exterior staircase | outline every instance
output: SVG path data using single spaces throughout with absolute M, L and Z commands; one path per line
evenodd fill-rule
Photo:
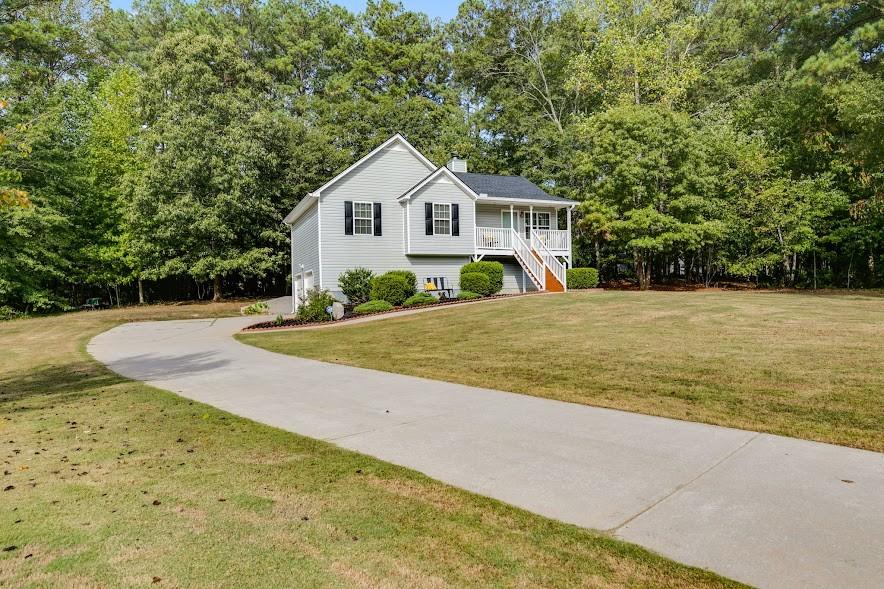
M 563 292 L 567 291 L 566 267 L 550 252 L 537 232 L 532 231 L 530 243 L 526 242 L 517 231 L 511 228 L 511 236 L 514 256 L 537 289 L 542 291 L 557 292 Z

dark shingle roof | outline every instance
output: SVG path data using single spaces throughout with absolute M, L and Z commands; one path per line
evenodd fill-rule
M 508 176 L 462 172 L 455 172 L 456 176 L 476 193 L 480 194 L 484 193 L 489 197 L 540 200 L 552 202 L 571 203 L 575 201 L 550 195 L 527 179 L 521 176 Z

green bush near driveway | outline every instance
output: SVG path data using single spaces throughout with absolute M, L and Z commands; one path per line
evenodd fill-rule
M 404 301 L 403 306 L 407 307 L 412 306 L 431 304 L 439 302 L 438 299 L 428 292 L 418 292 Z
M 501 291 L 503 287 L 503 276 L 504 268 L 502 263 L 491 261 L 478 261 L 469 263 L 463 266 L 460 271 L 462 281 L 464 274 L 474 273 L 478 272 L 487 275 L 489 280 L 488 292 L 478 291 L 474 291 L 487 295 L 495 294 Z M 461 289 L 472 290 L 476 290 L 465 287 L 461 283 Z
M 384 300 L 371 300 L 357 306 L 352 310 L 357 314 L 368 314 L 382 312 L 392 310 L 395 306 Z
M 241 309 L 241 313 L 244 315 L 256 315 L 268 313 L 269 307 L 266 302 L 257 302 L 250 305 L 246 306 Z
M 339 276 L 338 283 L 342 293 L 347 297 L 348 302 L 354 305 L 358 305 L 370 300 L 371 294 L 372 280 L 375 274 L 370 270 L 363 267 L 356 267 L 358 268 L 348 269 Z
M 584 268 L 571 268 L 566 271 L 567 288 L 572 289 L 582 289 L 595 288 L 598 284 L 599 280 L 598 271 L 594 268 L 586 267 Z
M 331 321 L 331 315 L 325 310 L 337 300 L 327 291 L 315 288 L 308 291 L 307 298 L 303 305 L 299 307 L 296 316 L 299 320 L 308 322 Z
M 376 277 L 372 279 L 371 294 L 371 300 L 384 300 L 396 306 L 402 305 L 406 299 L 416 293 L 416 277 L 413 272 L 401 270 L 395 270 Z
M 482 295 L 475 292 L 464 290 L 462 290 L 458 293 L 457 298 L 459 300 L 468 300 L 482 298 Z
M 487 274 L 480 272 L 468 272 L 461 275 L 460 280 L 460 288 L 463 290 L 474 292 L 484 296 L 492 294 L 491 282 Z

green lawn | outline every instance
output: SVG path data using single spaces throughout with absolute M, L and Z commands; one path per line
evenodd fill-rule
M 276 351 L 312 358 L 624 410 L 768 432 L 880 451 L 884 451 L 884 298 L 871 296 L 702 291 L 698 292 L 629 292 L 605 291 L 529 297 L 447 309 L 416 315 L 330 329 L 240 335 L 242 341 Z
M 416 473 L 316 441 L 257 424 L 114 375 L 89 358 L 84 347 L 91 336 L 126 320 L 203 316 L 236 312 L 237 304 L 102 311 L 0 323 L 0 452 L 4 461 L 0 505 L 0 586 L 5 587 L 290 587 L 294 586 L 481 587 L 721 587 L 733 584 L 707 572 L 686 567 L 604 535 L 562 524 L 438 483 Z

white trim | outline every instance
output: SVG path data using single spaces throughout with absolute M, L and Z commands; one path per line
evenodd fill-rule
M 432 209 L 433 236 L 439 235 L 444 236 L 452 236 L 452 227 L 453 223 L 452 216 L 452 203 L 440 203 L 432 202 Z M 436 206 L 447 207 L 448 212 L 447 215 L 447 219 L 440 218 L 439 221 L 448 221 L 448 232 L 446 233 L 437 232 L 435 224 L 437 220 L 436 213 Z
M 395 142 L 399 142 L 413 155 L 431 171 L 437 167 L 408 142 L 400 133 L 396 133 L 387 140 L 340 173 L 314 192 L 320 194 L 329 188 L 351 172 L 360 165 L 382 150 L 386 149 Z
M 410 230 L 411 226 L 410 221 L 410 200 L 406 202 L 405 227 L 406 255 L 411 253 L 410 244 Z
M 318 262 L 318 287 L 322 290 L 322 227 L 321 202 L 317 196 L 317 228 Z
M 352 201 L 353 207 L 353 236 L 374 236 L 374 203 L 369 201 Z M 370 214 L 370 224 L 368 233 L 360 233 L 356 231 L 356 204 L 369 205 Z M 361 216 L 360 220 L 365 220 L 365 218 Z
M 312 196 L 318 199 L 322 192 L 326 190 L 354 170 L 363 163 L 381 151 L 388 148 L 392 145 L 397 142 L 404 146 L 406 149 L 431 171 L 436 169 L 436 166 L 415 148 L 398 132 L 380 145 L 361 158 L 327 182 L 318 189 L 308 194 L 307 196 Z M 303 210 L 298 210 L 301 202 L 284 219 L 285 223 L 290 224 L 303 214 Z
M 416 185 L 410 189 L 404 194 L 398 198 L 399 202 L 406 199 L 410 200 L 413 195 L 442 173 L 456 185 L 468 196 L 475 201 L 480 197 L 470 188 L 453 173 L 448 168 L 443 166 L 438 168 L 432 173 Z
M 480 199 L 483 203 L 510 205 L 508 204 L 518 205 L 520 204 L 545 206 L 555 208 L 570 207 L 574 207 L 577 203 L 573 201 L 554 201 L 539 199 L 510 198 L 504 197 L 487 197 L 482 195 Z
M 299 202 L 287 216 L 283 219 L 283 223 L 291 225 L 311 207 L 314 203 L 318 201 L 318 195 L 314 193 L 309 193 L 299 201 Z
M 293 225 L 290 225 L 290 257 L 291 277 L 292 299 L 291 311 L 293 315 L 297 309 L 297 294 L 295 291 L 295 260 L 294 237 L 294 229 Z

